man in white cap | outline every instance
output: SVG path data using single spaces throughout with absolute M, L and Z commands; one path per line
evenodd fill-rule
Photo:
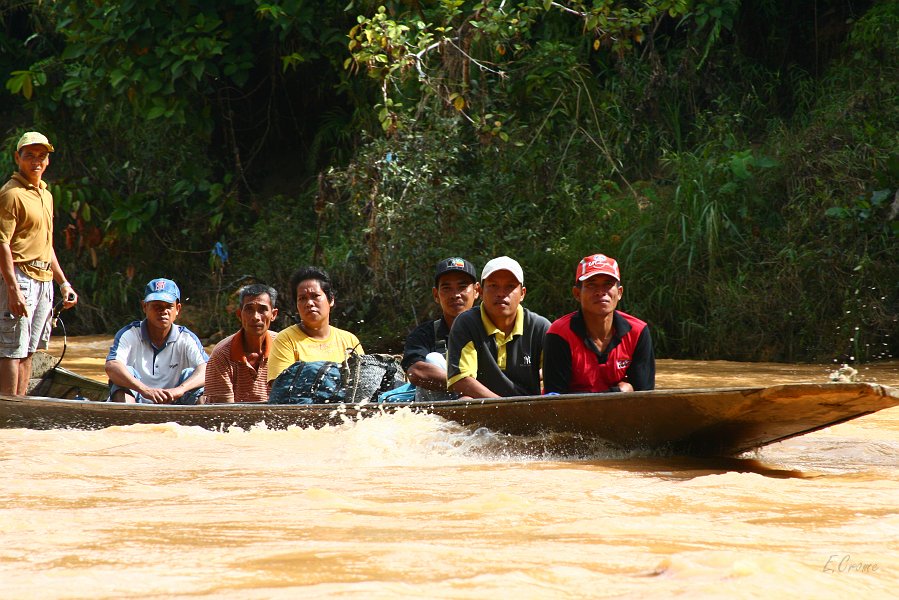
M 53 281 L 58 282 L 63 298 L 63 308 L 70 308 L 77 303 L 78 297 L 61 268 L 52 245 L 54 200 L 42 178 L 50 162 L 49 157 L 54 148 L 45 135 L 37 132 L 27 132 L 19 139 L 14 156 L 18 169 L 0 190 L 0 272 L 3 284 L 0 288 L 0 393 L 25 395 L 31 374 L 32 355 L 38 349 L 45 349 L 49 343 L 53 305 Z
M 110 381 L 110 401 L 131 403 L 164 404 L 196 404 L 203 392 L 206 364 L 209 358 L 197 336 L 186 327 L 174 324 L 181 311 L 180 288 L 172 281 L 163 277 L 149 281 L 145 288 L 142 308 L 146 318 L 142 321 L 135 321 L 118 330 L 106 359 L 105 370 Z
M 541 389 L 540 374 L 544 336 L 549 326 L 549 320 L 520 306 L 526 294 L 521 265 L 506 255 L 489 260 L 481 274 L 481 305 L 459 315 L 453 324 L 448 343 L 448 388 L 466 397 L 481 398 L 534 395 L 539 394 Z
M 621 392 L 654 389 L 655 365 L 652 342 L 648 326 L 645 322 L 616 309 L 624 291 L 617 261 L 602 254 L 595 254 L 583 258 L 577 266 L 573 294 L 580 305 L 580 309 L 554 321 L 546 335 L 544 353 L 544 389 L 546 393 Z

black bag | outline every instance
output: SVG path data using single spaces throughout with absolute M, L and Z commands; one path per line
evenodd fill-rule
M 344 377 L 343 384 L 347 403 L 360 403 L 377 402 L 381 393 L 396 388 L 405 383 L 405 377 L 399 358 L 386 354 L 367 354 L 361 355 L 354 352 L 348 355 L 343 366 Z
M 269 403 L 276 404 L 315 404 L 338 403 L 344 402 L 346 396 L 341 373 L 341 364 L 329 361 L 298 361 L 286 369 L 273 381 L 269 396 Z

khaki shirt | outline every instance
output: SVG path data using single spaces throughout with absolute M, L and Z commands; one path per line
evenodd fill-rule
M 51 281 L 53 276 L 50 268 L 43 269 L 27 263 L 34 261 L 50 263 L 52 255 L 53 220 L 53 198 L 43 180 L 38 188 L 28 182 L 20 173 L 14 173 L 11 178 L 0 190 L 0 243 L 7 243 L 10 247 L 13 261 L 26 275 L 38 281 Z

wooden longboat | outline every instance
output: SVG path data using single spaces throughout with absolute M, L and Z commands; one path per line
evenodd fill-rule
M 211 429 L 248 428 L 263 422 L 269 429 L 293 426 L 318 428 L 404 408 L 434 414 L 470 427 L 485 427 L 497 433 L 528 436 L 550 433 L 570 434 L 625 450 L 642 449 L 693 455 L 733 455 L 899 405 L 899 389 L 877 384 L 861 383 L 788 384 L 765 387 L 748 387 L 658 390 L 623 394 L 581 394 L 444 401 L 428 403 L 338 404 L 293 405 L 247 404 L 181 406 L 103 403 L 109 389 L 105 385 L 51 364 L 36 368 L 42 373 L 30 386 L 32 397 L 0 396 L 0 428 L 52 429 L 57 428 L 90 429 L 146 423 L 174 423 Z

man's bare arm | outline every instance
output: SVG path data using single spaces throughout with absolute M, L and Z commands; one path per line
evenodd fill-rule
M 107 360 L 105 364 L 105 370 L 110 382 L 124 388 L 126 388 L 138 393 L 143 397 L 158 403 L 170 403 L 173 399 L 171 393 L 167 390 L 147 386 L 133 376 L 125 364 L 117 360 Z
M 498 398 L 500 396 L 490 390 L 473 377 L 468 376 L 451 385 L 450 389 L 455 392 L 459 393 L 463 396 L 474 398 Z
M 414 386 L 436 391 L 446 391 L 447 385 L 447 374 L 445 370 L 436 365 L 423 361 L 418 361 L 408 368 L 407 375 L 409 380 Z
M 8 243 L 0 243 L 0 272 L 8 293 L 8 307 L 10 312 L 15 317 L 22 317 L 26 315 L 27 307 L 25 303 L 25 299 L 20 290 L 16 280 L 11 250 Z
M 51 248 L 51 268 L 54 280 L 60 285 L 60 290 L 63 296 L 63 308 L 68 309 L 77 304 L 78 297 L 72 285 L 68 282 L 64 273 L 59 263 L 54 249 Z
M 196 366 L 193 374 L 178 386 L 169 390 L 175 399 L 179 398 L 186 393 L 192 390 L 203 386 L 205 382 L 206 362 L 203 362 Z

